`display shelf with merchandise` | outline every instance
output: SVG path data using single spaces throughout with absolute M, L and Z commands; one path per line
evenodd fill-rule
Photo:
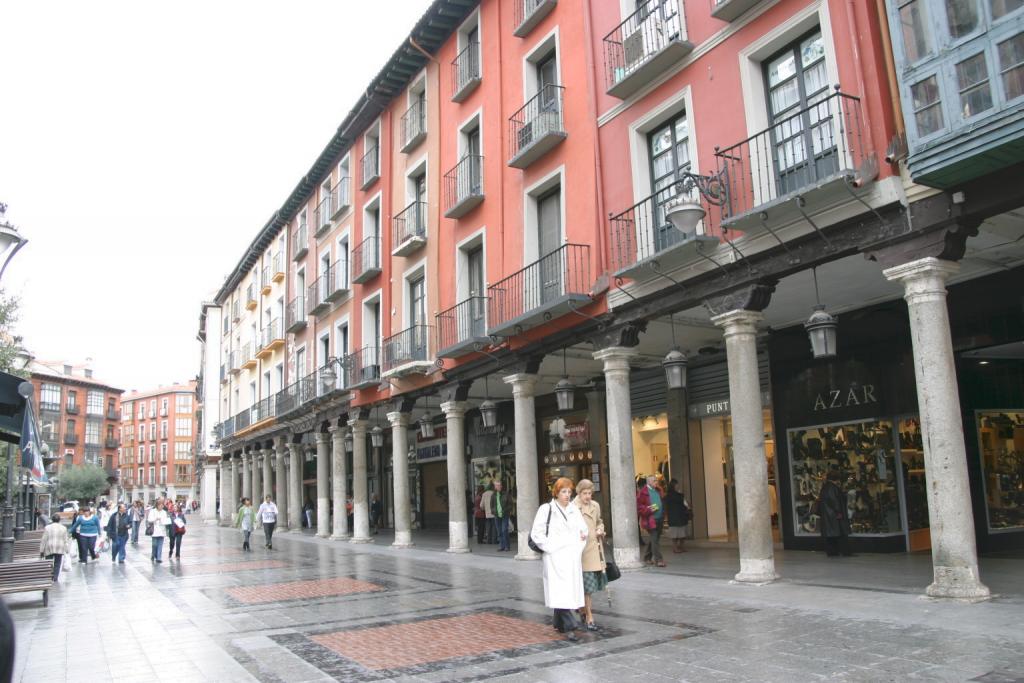
M 1024 410 L 976 411 L 976 420 L 982 465 L 988 525 L 990 532 L 1015 531 L 1024 528 Z

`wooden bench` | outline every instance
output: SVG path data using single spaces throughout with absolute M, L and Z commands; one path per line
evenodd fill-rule
M 13 557 L 15 561 L 30 559 L 38 559 L 39 553 L 40 539 L 22 539 L 14 541 L 13 552 Z
M 43 607 L 48 606 L 48 592 L 52 587 L 53 563 L 49 560 L 37 560 L 33 561 L 15 562 L 0 564 L 0 594 L 5 594 L 21 592 L 42 591 L 43 595 Z
M 24 532 L 24 536 L 22 540 L 31 540 L 40 541 L 43 535 L 44 531 L 43 529 L 39 529 L 35 530 L 28 530 Z

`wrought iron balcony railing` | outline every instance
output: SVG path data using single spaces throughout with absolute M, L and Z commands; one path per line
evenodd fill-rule
M 290 333 L 298 332 L 306 326 L 307 322 L 307 318 L 304 295 L 300 294 L 293 299 L 286 307 L 285 318 L 286 331 Z
M 856 176 L 866 154 L 863 137 L 863 122 L 860 99 L 840 92 L 837 88 L 835 93 L 775 123 L 770 127 L 739 143 L 716 151 L 720 169 L 724 169 L 728 201 L 723 205 L 722 223 L 724 227 L 749 229 L 760 224 L 759 213 L 766 212 L 770 221 L 773 217 L 773 208 L 798 195 L 808 204 L 813 204 L 815 198 L 833 192 L 845 192 L 844 186 L 849 178 Z
M 308 251 L 308 230 L 305 221 L 301 221 L 293 236 L 293 242 L 292 246 L 293 260 L 297 261 L 306 255 Z
M 307 287 L 306 299 L 309 306 L 309 313 L 318 317 L 330 309 L 330 303 L 326 297 L 326 293 L 327 287 L 325 281 L 324 275 L 322 275 Z
M 332 220 L 337 218 L 347 209 L 351 206 L 351 178 L 346 176 L 339 179 L 332 191 L 333 200 L 332 205 L 334 212 L 332 216 Z
M 76 445 L 78 442 L 78 438 L 76 434 L 72 433 L 66 433 L 64 436 L 64 445 Z
M 334 199 L 334 189 L 327 192 L 318 204 L 314 211 L 314 228 L 315 236 L 319 237 L 331 228 L 331 220 L 334 213 L 333 203 Z
M 451 307 L 435 315 L 437 334 L 437 356 L 451 358 L 458 357 L 473 350 L 476 344 L 488 345 L 489 341 L 486 332 L 486 316 L 488 299 L 484 296 L 472 296 Z
M 694 48 L 686 39 L 681 0 L 648 0 L 607 35 L 603 39 L 606 76 L 606 87 L 609 94 L 621 98 L 629 97 L 681 59 Z
M 345 295 L 349 289 L 349 282 L 348 261 L 344 259 L 333 263 L 326 269 L 321 277 L 324 298 L 329 301 L 335 301 Z
M 521 38 L 527 36 L 537 24 L 553 10 L 558 0 L 514 0 L 514 35 Z
M 352 249 L 352 283 L 363 283 L 371 279 L 380 273 L 379 241 L 377 236 L 371 235 L 363 240 L 359 245 Z
M 576 305 L 590 302 L 589 290 L 592 283 L 589 265 L 589 245 L 566 244 L 492 285 L 488 289 L 488 333 L 506 336 L 568 312 Z
M 432 364 L 429 349 L 429 345 L 432 329 L 430 325 L 414 325 L 383 340 L 383 370 L 385 375 L 391 373 L 400 374 L 403 368 L 409 368 L 411 372 L 418 369 L 421 373 Z
M 361 188 L 366 189 L 379 178 L 379 160 L 378 147 L 375 145 L 368 149 L 360 160 L 361 176 Z
M 271 266 L 268 264 L 262 268 L 261 277 L 261 292 L 264 296 L 270 294 L 273 282 L 271 278 L 272 275 L 271 270 Z
M 258 306 L 256 283 L 252 282 L 246 287 L 245 307 L 250 310 L 254 309 Z
M 75 415 L 79 414 L 80 410 L 79 406 L 76 404 L 67 404 L 65 407 L 65 412 L 70 415 Z M 42 410 L 46 410 L 50 409 L 41 405 Z M 59 410 L 59 405 L 55 408 L 52 409 L 56 411 Z
M 253 414 L 252 406 L 238 413 L 234 417 L 234 425 L 236 433 L 249 427 L 252 423 L 252 412 Z
M 427 133 L 426 111 L 421 102 L 417 98 L 400 118 L 402 144 L 401 151 L 405 153 L 410 151 L 418 145 L 425 137 Z
M 376 346 L 366 346 L 346 356 L 347 386 L 352 389 L 357 389 L 375 385 L 381 380 L 380 349 Z
M 261 330 L 261 350 L 266 354 L 274 351 L 284 345 L 284 334 L 281 318 L 274 318 Z
M 229 352 L 228 359 L 228 367 L 230 372 L 234 373 L 239 371 L 241 367 L 241 360 L 239 352 L 236 350 L 232 350 L 234 351 Z
M 452 101 L 463 102 L 481 81 L 479 51 L 479 43 L 475 41 L 470 41 L 451 63 L 452 85 Z
M 445 194 L 445 216 L 449 218 L 457 218 L 462 217 L 484 200 L 482 177 L 483 157 L 479 155 L 465 155 L 455 167 L 445 174 L 444 182 Z
M 105 448 L 110 449 L 118 448 L 120 445 L 120 441 L 116 438 L 110 437 L 105 439 Z
M 282 253 L 278 252 L 273 256 L 271 269 L 272 273 L 272 280 L 275 282 L 280 282 L 284 280 L 285 276 L 284 258 Z
M 106 412 L 106 419 L 108 420 L 115 421 L 120 419 L 120 413 L 115 409 L 108 408 Z
M 567 137 L 563 122 L 563 109 L 564 87 L 555 85 L 546 85 L 509 119 L 509 136 L 511 153 L 508 165 L 523 170 Z
M 276 393 L 259 401 L 252 409 L 252 422 L 255 424 L 277 416 L 278 397 Z
M 733 21 L 764 0 L 712 0 L 711 16 L 724 21 Z
M 393 254 L 399 256 L 405 256 L 417 250 L 426 243 L 427 221 L 427 202 L 414 201 L 392 219 L 392 236 Z
M 256 360 L 254 347 L 252 342 L 247 342 L 242 345 L 240 349 L 241 367 L 244 369 L 250 369 L 256 366 Z

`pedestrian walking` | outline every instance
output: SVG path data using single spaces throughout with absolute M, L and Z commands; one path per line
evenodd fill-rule
M 97 514 L 99 518 L 101 532 L 97 540 L 97 550 L 100 552 L 105 551 L 111 543 L 108 535 L 106 531 L 107 525 L 112 514 L 113 510 L 107 501 L 101 501 L 97 508 Z
M 131 530 L 131 523 L 126 504 L 120 503 L 115 513 L 111 515 L 105 528 L 106 533 L 111 545 L 111 562 L 125 563 L 125 550 Z
M 373 535 L 377 535 L 382 524 L 383 510 L 382 502 L 377 494 L 372 495 L 370 509 L 370 522 Z
M 35 529 L 45 529 L 49 521 L 46 516 L 41 509 L 35 509 Z
M 636 499 L 637 510 L 641 528 L 647 530 L 649 540 L 644 555 L 645 563 L 661 567 L 667 566 L 660 551 L 660 533 L 664 512 L 661 493 L 656 485 L 657 479 L 656 475 L 648 475 L 646 479 L 646 485 L 639 490 Z
M 672 542 L 674 554 L 685 552 L 684 543 L 686 536 L 686 527 L 690 521 L 691 513 L 690 508 L 684 496 L 678 489 L 678 480 L 671 478 L 664 501 L 668 525 L 668 535 Z
M 135 500 L 130 509 L 131 531 L 131 542 L 133 546 L 137 546 L 138 542 L 140 526 L 145 519 L 146 513 L 141 500 Z
M 169 535 L 169 541 L 168 560 L 173 556 L 176 559 L 180 559 L 181 545 L 186 531 L 187 521 L 185 514 L 185 507 L 182 505 L 178 505 L 170 516 L 171 520 Z
M 503 490 L 503 484 L 499 479 L 493 483 L 494 490 L 490 500 L 492 518 L 494 522 L 499 546 L 498 551 L 510 551 L 509 536 L 509 523 L 512 507 L 511 499 L 509 493 Z
M 552 490 L 552 500 L 538 508 L 529 536 L 542 551 L 544 596 L 545 605 L 554 610 L 553 623 L 556 630 L 565 634 L 568 640 L 577 641 L 575 631 L 579 626 L 577 610 L 585 605 L 583 582 L 582 555 L 588 536 L 588 529 L 578 507 L 570 503 L 574 483 L 570 479 L 562 477 L 556 481 Z
M 79 563 L 87 564 L 89 558 L 97 560 L 96 544 L 101 532 L 100 521 L 89 506 L 85 506 L 70 528 L 70 533 L 77 539 L 79 554 Z
M 242 504 L 236 515 L 235 522 L 235 526 L 241 530 L 243 535 L 243 551 L 251 551 L 250 542 L 251 534 L 255 527 L 256 521 L 256 513 L 249 498 L 243 498 Z
M 57 582 L 61 569 L 63 558 L 69 552 L 69 535 L 67 530 L 61 522 L 60 514 L 54 514 L 44 529 L 40 542 L 40 556 L 53 560 L 53 570 L 52 581 Z
M 577 494 L 574 503 L 579 510 L 588 530 L 586 542 L 582 552 L 582 561 L 585 623 L 588 630 L 594 631 L 599 630 L 594 620 L 592 605 L 592 595 L 606 589 L 607 581 L 603 551 L 603 542 L 606 535 L 599 503 L 593 500 L 594 483 L 587 479 L 581 479 L 576 486 Z
M 846 501 L 846 496 L 839 486 L 840 476 L 838 470 L 829 470 L 819 493 L 817 503 L 820 519 L 820 531 L 825 543 L 826 554 L 830 557 L 835 557 L 840 555 L 848 556 L 852 554 L 849 545 L 850 526 Z
M 493 484 L 487 487 L 481 498 L 481 506 L 484 512 L 485 518 L 485 538 L 484 543 L 488 544 L 492 544 L 496 542 L 496 532 L 494 518 L 491 505 L 491 500 L 494 494 L 493 488 Z
M 259 507 L 257 516 L 263 527 L 266 542 L 265 549 L 272 549 L 272 539 L 278 516 L 278 509 L 271 496 L 267 495 L 263 504 Z
M 162 547 L 167 534 L 167 529 L 169 522 L 169 517 L 164 507 L 164 503 L 162 499 L 158 499 L 152 508 L 148 511 L 146 521 L 146 535 L 152 536 L 152 542 L 151 561 L 161 564 Z
M 313 525 L 314 505 L 309 497 L 306 497 L 302 510 L 303 510 L 304 524 L 305 528 L 313 529 Z
M 486 516 L 482 506 L 482 498 L 484 491 L 484 486 L 478 486 L 474 500 L 473 509 L 474 521 L 476 532 L 477 543 L 482 545 L 485 541 Z
M 171 539 L 173 535 L 172 522 L 174 516 L 176 512 L 176 507 L 174 502 L 165 498 L 165 510 L 167 514 L 166 533 L 166 538 Z M 169 546 L 169 560 L 171 550 Z M 170 545 L 170 541 L 168 541 L 168 546 Z

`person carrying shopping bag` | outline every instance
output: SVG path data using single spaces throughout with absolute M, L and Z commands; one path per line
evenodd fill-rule
M 151 561 L 157 563 L 162 563 L 161 557 L 164 540 L 167 534 L 167 527 L 170 521 L 166 511 L 164 508 L 164 503 L 162 499 L 158 499 L 155 504 L 149 511 L 146 518 L 146 535 L 152 536 L 152 544 Z

